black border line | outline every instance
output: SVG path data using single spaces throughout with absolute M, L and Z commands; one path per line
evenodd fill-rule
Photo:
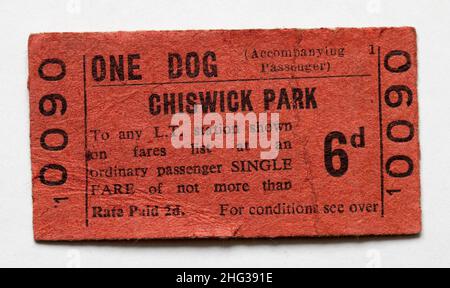
M 183 81 L 161 82 L 137 83 L 131 83 L 109 84 L 103 84 L 93 85 L 93 87 L 119 87 L 142 86 L 159 86 L 164 85 L 197 84 L 205 84 L 209 83 L 214 84 L 221 83 L 244 82 L 252 82 L 269 81 L 292 80 L 320 79 L 346 78 L 359 78 L 370 77 L 373 75 L 367 74 L 356 74 L 352 75 L 341 75 L 319 76 L 290 77 L 268 78 L 260 78 L 240 79 L 218 80 L 191 81 Z
M 86 63 L 86 55 L 84 55 L 83 58 L 83 71 L 84 93 L 84 123 L 85 145 L 85 151 L 84 155 L 85 161 L 85 223 L 86 227 L 89 227 L 89 214 L 88 181 L 89 183 L 88 174 L 88 160 L 87 156 L 88 150 L 88 138 L 87 134 L 88 124 L 88 119 L 87 96 L 87 86 Z
M 383 130 L 383 122 L 382 99 L 382 81 L 381 58 L 381 48 L 379 45 L 378 50 L 378 85 L 379 115 L 379 119 L 380 135 L 379 133 L 380 141 L 380 177 L 381 207 L 381 217 L 385 217 L 385 194 L 384 189 L 385 191 L 384 167 L 383 169 L 384 163 L 384 153 Z

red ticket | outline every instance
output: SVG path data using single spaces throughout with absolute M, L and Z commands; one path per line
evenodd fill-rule
M 29 76 L 34 219 L 35 239 L 43 241 L 74 240 L 188 238 L 240 238 L 359 235 L 403 235 L 420 233 L 421 227 L 416 34 L 414 28 L 370 28 L 366 29 L 168 31 L 104 33 L 56 33 L 32 35 L 29 41 Z

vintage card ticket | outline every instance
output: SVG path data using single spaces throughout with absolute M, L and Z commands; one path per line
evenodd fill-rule
M 403 235 L 420 233 L 421 227 L 416 33 L 414 28 L 370 28 L 366 29 L 167 31 L 105 33 L 58 33 L 32 35 L 29 40 L 29 75 L 35 240 L 43 241 L 74 240 L 190 238 L 238 238 L 367 235 Z

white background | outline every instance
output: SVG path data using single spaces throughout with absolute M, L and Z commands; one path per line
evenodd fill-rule
M 450 0 L 347 0 L 335 1 L 313 0 L 281 0 L 225 1 L 203 0 L 188 1 L 172 0 L 119 0 L 0 0 L 0 60 L 0 89 L 0 266 L 63 267 L 92 267 L 115 266 L 164 267 L 178 266 L 187 267 L 265 267 L 346 266 L 357 267 L 450 266 L 450 177 L 449 173 L 450 161 L 450 95 L 449 91 L 450 47 Z M 321 239 L 226 241 L 159 241 L 124 243 L 38 244 L 33 241 L 30 158 L 29 145 L 29 114 L 27 84 L 27 38 L 30 33 L 60 31 L 101 31 L 169 29 L 309 28 L 328 27 L 407 26 L 417 27 L 419 39 L 419 88 L 422 161 L 421 165 L 423 202 L 424 231 L 421 237 Z

